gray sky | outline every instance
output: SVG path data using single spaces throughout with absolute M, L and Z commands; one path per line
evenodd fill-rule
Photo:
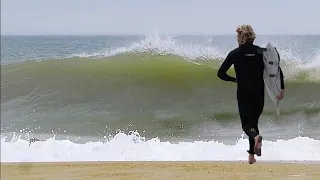
M 170 34 L 233 34 L 237 25 L 242 23 L 251 24 L 255 30 L 257 34 L 320 34 L 320 0 L 212 0 L 107 0 L 1 0 L 1 34 L 143 34 L 156 32 Z

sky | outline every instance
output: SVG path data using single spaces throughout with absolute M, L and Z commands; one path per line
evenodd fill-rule
M 320 0 L 27 0 L 1 0 L 1 35 L 25 35 L 64 34 L 68 35 L 72 34 L 79 35 L 83 34 L 90 35 L 115 34 L 145 34 L 152 33 L 177 34 L 203 34 L 207 35 L 224 34 L 234 34 L 238 24 L 251 24 L 257 34 L 320 34 Z

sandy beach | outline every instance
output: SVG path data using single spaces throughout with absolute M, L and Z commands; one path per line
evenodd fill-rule
M 159 180 L 163 179 L 167 180 L 176 179 L 192 180 L 211 179 L 227 180 L 240 179 L 257 179 L 262 180 L 266 179 L 275 180 L 320 180 L 320 164 L 306 163 L 287 163 L 265 162 L 259 162 L 251 166 L 245 162 L 71 162 L 69 163 L 1 163 L 1 180 L 50 180 L 57 179 L 62 180 L 66 179 L 71 180 L 83 180 L 87 179 L 106 180 L 148 180 L 152 179 Z

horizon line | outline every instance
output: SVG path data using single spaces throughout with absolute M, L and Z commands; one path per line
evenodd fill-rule
M 182 34 L 174 33 L 78 33 L 80 34 L 72 33 L 47 33 L 41 34 L 23 33 L 19 34 L 13 33 L 6 33 L 2 34 L 1 32 L 0 36 L 144 36 L 153 35 L 153 34 L 157 35 L 180 36 L 234 36 L 237 34 L 233 33 L 224 34 L 220 33 L 180 33 Z M 263 33 L 259 34 L 255 34 L 258 36 L 319 36 L 320 34 L 312 33 L 305 33 L 307 34 L 299 33 L 295 33 L 289 34 L 291 33 L 286 34 L 280 33 Z

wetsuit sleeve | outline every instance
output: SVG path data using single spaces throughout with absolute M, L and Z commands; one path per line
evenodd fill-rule
M 283 73 L 281 69 L 281 67 L 279 67 L 280 71 L 280 77 L 281 89 L 285 89 L 284 82 L 284 78 Z M 277 50 L 278 49 L 276 49 L 278 56 L 279 60 L 280 58 L 280 56 Z
M 280 79 L 281 85 L 281 89 L 285 89 L 284 82 L 284 78 L 283 73 L 280 67 L 279 66 L 280 70 L 280 77 L 281 81 Z
M 227 56 L 225 60 L 223 62 L 218 71 L 217 76 L 221 79 L 225 81 L 230 81 L 235 82 L 236 80 L 236 78 L 232 77 L 227 74 L 228 69 L 231 67 L 234 62 L 235 57 L 234 53 L 235 55 L 234 51 L 231 51 Z

